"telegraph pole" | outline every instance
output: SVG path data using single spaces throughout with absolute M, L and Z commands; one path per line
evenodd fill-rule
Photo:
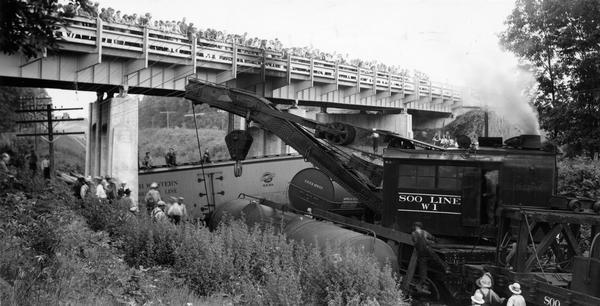
M 83 118 L 54 119 L 52 113 L 56 111 L 77 110 L 81 110 L 84 108 L 54 108 L 50 102 L 45 108 L 21 109 L 16 111 L 16 113 L 45 113 L 47 118 L 43 119 L 38 119 L 34 116 L 34 120 L 26 120 L 16 121 L 16 123 L 23 124 L 34 123 L 34 124 L 47 122 L 47 133 L 38 133 L 37 130 L 33 133 L 22 133 L 15 135 L 19 137 L 40 136 L 46 136 L 48 141 L 49 149 L 50 173 L 53 173 L 55 163 L 54 156 L 54 148 L 53 144 L 55 140 L 53 136 L 68 135 L 85 134 L 85 132 L 62 132 L 54 133 L 54 123 L 68 121 L 81 121 L 85 119 Z
M 175 111 L 164 111 L 159 113 L 162 113 L 160 114 L 164 113 L 166 114 L 167 124 L 167 130 L 169 127 L 169 114 L 171 113 L 175 113 Z

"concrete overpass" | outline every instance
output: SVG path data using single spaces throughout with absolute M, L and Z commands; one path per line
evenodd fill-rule
M 60 39 L 58 52 L 46 54 L 40 58 L 29 60 L 20 55 L 0 55 L 0 84 L 7 85 L 85 90 L 113 93 L 124 90 L 136 94 L 177 96 L 182 93 L 187 77 L 193 76 L 216 83 L 225 83 L 230 86 L 250 90 L 277 101 L 301 101 L 314 106 L 336 107 L 394 111 L 403 108 L 425 111 L 448 113 L 461 102 L 461 93 L 449 85 L 411 77 L 313 59 L 286 55 L 282 53 L 239 45 L 193 38 L 148 28 L 122 24 L 106 23 L 99 19 L 75 17 L 69 26 L 58 28 L 55 33 Z

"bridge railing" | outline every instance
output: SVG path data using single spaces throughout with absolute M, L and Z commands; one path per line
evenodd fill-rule
M 57 29 L 56 34 L 62 41 L 66 42 L 91 46 L 97 46 L 99 36 L 101 48 L 108 48 L 134 52 L 143 54 L 147 50 L 148 54 L 166 57 L 193 60 L 202 63 L 222 64 L 226 67 L 232 67 L 234 58 L 239 72 L 248 69 L 264 69 L 269 71 L 290 73 L 292 79 L 304 79 L 308 77 L 325 82 L 329 81 L 348 86 L 358 86 L 362 88 L 372 88 L 378 91 L 389 91 L 406 95 L 412 95 L 418 99 L 424 97 L 446 101 L 458 102 L 462 99 L 460 91 L 444 83 L 433 82 L 413 76 L 393 74 L 319 59 L 313 59 L 286 54 L 273 50 L 268 50 L 227 42 L 214 41 L 201 38 L 196 40 L 196 54 L 194 54 L 193 40 L 186 36 L 180 34 L 163 32 L 156 29 L 117 23 L 106 23 L 99 19 L 90 19 L 82 17 L 76 17 L 69 20 L 69 26 Z M 428 105 L 434 109 L 439 105 Z

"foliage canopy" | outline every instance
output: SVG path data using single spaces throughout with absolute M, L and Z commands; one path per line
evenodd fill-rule
M 57 49 L 57 41 L 53 32 L 56 26 L 65 23 L 65 17 L 73 17 L 77 6 L 87 11 L 91 11 L 92 9 L 87 0 L 69 0 L 66 5 L 59 4 L 57 0 L 2 0 L 0 3 L 0 51 L 9 54 L 14 54 L 21 51 L 26 57 L 31 58 L 37 57 L 48 49 Z
M 600 26 L 598 16 L 600 16 L 600 2 L 596 0 L 575 0 L 571 1 L 553 0 L 517 0 L 515 8 L 506 21 L 506 29 L 500 36 L 502 45 L 522 59 L 531 63 L 538 83 L 538 94 L 534 102 L 539 112 L 541 125 L 557 143 L 570 145 L 580 153 L 585 152 L 592 154 L 600 151 L 600 77 Z

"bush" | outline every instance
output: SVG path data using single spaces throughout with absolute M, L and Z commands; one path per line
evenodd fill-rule
M 286 240 L 284 235 L 274 233 L 272 229 L 250 228 L 241 221 L 231 221 L 210 234 L 205 228 L 185 227 L 185 238 L 178 249 L 175 269 L 200 294 L 212 294 L 222 292 L 229 294 L 242 303 L 276 305 L 313 304 L 325 304 L 342 305 L 349 304 L 362 305 L 374 300 L 384 304 L 402 304 L 402 295 L 390 268 L 380 268 L 374 258 L 354 250 L 332 247 L 325 253 L 338 255 L 333 258 L 320 253 L 317 249 L 307 247 L 302 244 Z
M 381 268 L 373 257 L 353 250 L 330 246 L 324 254 L 314 248 L 292 241 L 288 241 L 284 235 L 277 233 L 270 227 L 250 227 L 241 220 L 231 220 L 221 225 L 213 233 L 204 227 L 192 224 L 175 225 L 154 222 L 144 214 L 135 218 L 123 208 L 109 206 L 99 201 L 86 201 L 83 211 L 94 229 L 107 231 L 114 240 L 118 240 L 126 261 L 130 266 L 161 267 L 170 269 L 197 294 L 204 296 L 225 296 L 235 303 L 258 305 L 330 304 L 335 305 L 350 304 L 354 305 L 373 304 L 402 304 L 402 295 L 390 267 Z
M 0 305 L 99 305 L 159 303 L 164 304 L 183 305 L 190 302 L 195 304 L 206 303 L 206 299 L 200 299 L 178 278 L 163 269 L 157 269 L 140 271 L 128 267 L 114 247 L 114 241 L 106 232 L 90 230 L 84 219 L 72 209 L 80 209 L 80 201 L 74 201 L 67 186 L 59 183 L 50 185 L 47 189 L 39 188 L 34 192 L 17 191 L 3 195 L 0 199 Z M 112 228 L 97 221 L 98 228 Z M 29 181 L 25 189 L 32 190 Z M 96 220 L 110 220 L 109 218 L 103 219 L 96 216 Z M 117 230 L 113 236 L 119 235 Z
M 594 199 L 600 199 L 600 161 L 594 161 L 585 157 L 576 157 L 574 158 L 567 158 L 563 159 L 558 162 L 558 193 L 563 194 L 582 197 L 586 197 Z

